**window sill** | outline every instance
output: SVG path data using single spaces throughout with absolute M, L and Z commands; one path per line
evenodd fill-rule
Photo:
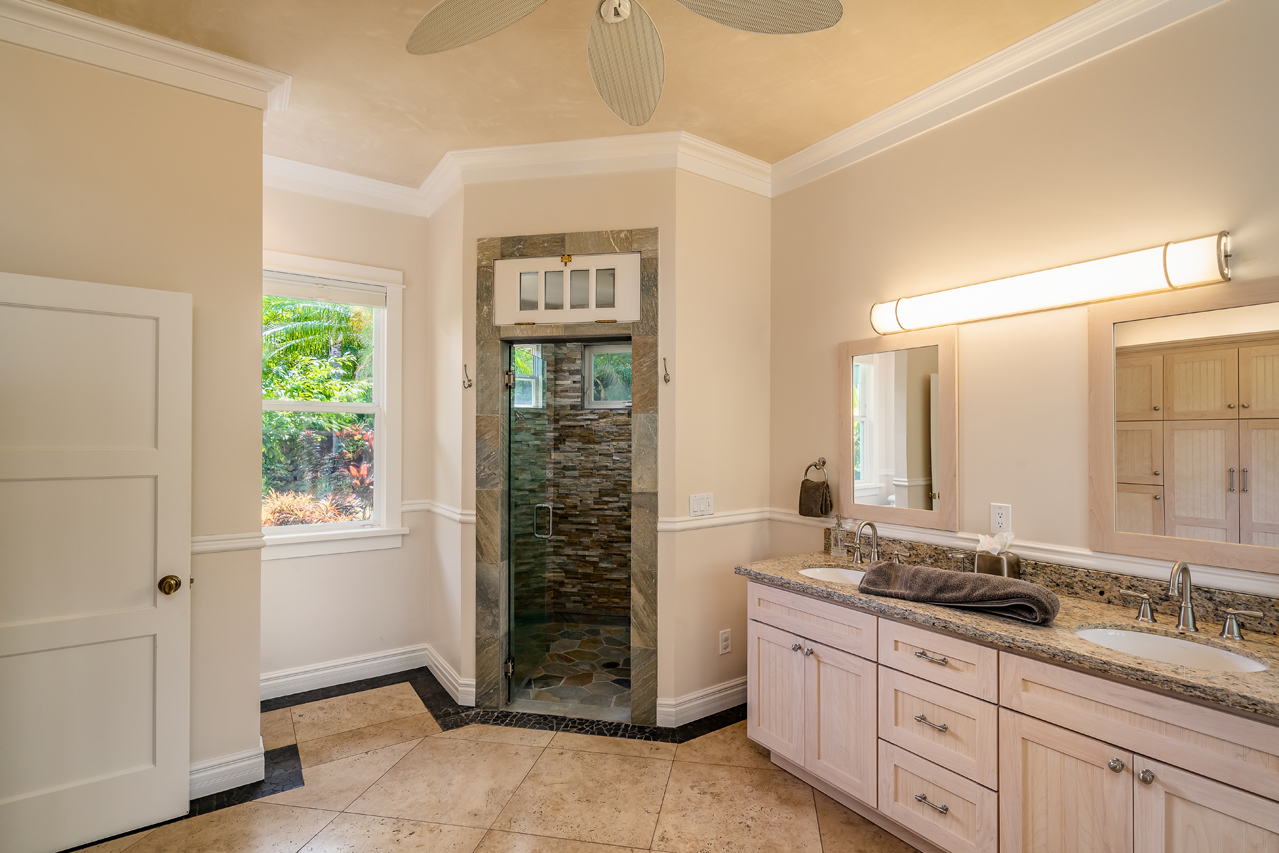
M 393 528 L 368 528 L 316 531 L 300 533 L 264 533 L 265 543 L 262 553 L 262 561 L 329 555 L 398 548 L 402 546 L 402 537 L 410 532 L 406 527 Z

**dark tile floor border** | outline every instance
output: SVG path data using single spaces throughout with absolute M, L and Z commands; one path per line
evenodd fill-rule
M 446 732 L 474 724 L 479 724 L 680 744 L 711 733 L 746 719 L 746 705 L 741 705 L 675 728 L 669 728 L 496 710 L 479 709 L 458 705 L 426 667 L 265 700 L 259 704 L 262 713 L 403 683 L 409 683 L 442 729 Z M 91 842 L 63 851 L 69 853 L 141 832 L 304 786 L 303 772 L 296 743 L 264 752 L 265 774 L 264 780 L 191 800 L 187 815 Z

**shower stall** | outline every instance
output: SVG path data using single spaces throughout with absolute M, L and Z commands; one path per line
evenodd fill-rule
M 630 340 L 513 342 L 506 382 L 510 396 L 507 451 L 510 609 L 507 707 L 512 710 L 619 721 L 631 720 L 632 373 Z

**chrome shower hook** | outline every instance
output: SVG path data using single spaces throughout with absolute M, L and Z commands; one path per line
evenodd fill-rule
M 469 389 L 473 386 L 474 382 L 469 376 L 467 370 L 467 366 L 464 362 L 464 379 L 462 384 L 464 389 Z
M 662 358 L 664 374 L 663 378 L 665 383 L 668 384 L 671 382 L 671 377 L 667 365 L 667 361 L 665 357 Z

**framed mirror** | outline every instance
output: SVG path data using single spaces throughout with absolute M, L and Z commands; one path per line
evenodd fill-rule
M 1242 284 L 1228 284 L 1091 306 L 1089 310 L 1090 546 L 1097 551 L 1279 574 L 1279 278 Z
M 842 343 L 840 350 L 840 402 L 839 513 L 846 517 L 951 531 L 958 530 L 958 476 L 956 331 L 952 326 Z

